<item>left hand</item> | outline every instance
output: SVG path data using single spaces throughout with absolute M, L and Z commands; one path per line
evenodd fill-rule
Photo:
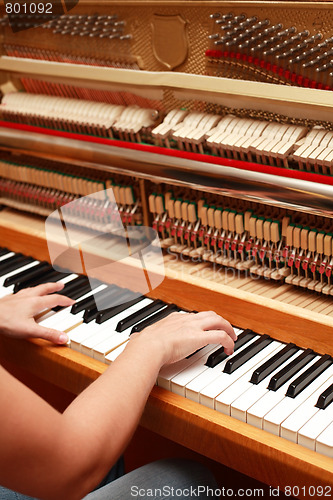
M 43 327 L 37 324 L 34 318 L 37 314 L 46 309 L 50 309 L 56 306 L 68 307 L 74 304 L 74 300 L 54 292 L 60 292 L 63 288 L 65 284 L 56 282 L 39 285 L 35 287 L 22 290 L 16 294 L 8 295 L 0 300 L 0 333 L 16 338 L 40 338 L 48 340 L 56 344 L 65 344 L 68 340 L 67 335 L 54 329 Z

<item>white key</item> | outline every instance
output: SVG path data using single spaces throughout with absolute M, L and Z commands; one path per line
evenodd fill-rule
M 101 342 L 92 349 L 92 357 L 100 361 L 105 362 L 106 356 L 123 344 L 127 342 L 130 338 L 131 328 L 127 329 L 122 332 L 116 332 L 114 324 L 110 326 L 108 331 L 103 341 Z
M 124 342 L 129 339 L 133 325 L 122 332 L 117 332 L 116 328 L 119 321 L 134 313 L 139 311 L 145 307 L 153 302 L 151 299 L 145 298 L 143 300 L 110 319 L 114 319 L 113 323 L 110 323 L 109 328 L 109 334 L 102 341 L 95 345 L 92 349 L 92 354 L 94 358 L 104 362 L 105 355 L 117 347 Z M 155 313 L 146 316 L 146 320 Z
M 267 387 L 271 377 L 278 373 L 282 369 L 295 358 L 304 351 L 299 350 L 292 356 L 282 364 L 275 370 L 265 378 L 258 384 L 249 383 L 250 385 L 249 389 L 243 394 L 234 401 L 231 406 L 231 416 L 246 423 L 246 413 L 249 408 L 263 396 L 269 391 Z
M 243 375 L 251 370 L 258 362 L 263 361 L 266 357 L 266 349 L 270 348 L 268 345 L 258 353 L 237 369 L 231 374 L 223 373 L 215 380 L 201 391 L 199 398 L 199 402 L 204 405 L 215 409 L 215 399 L 220 393 L 237 380 Z
M 6 279 L 7 278 L 24 271 L 29 269 L 35 266 L 41 262 L 37 260 L 32 262 L 31 262 L 28 264 L 22 266 L 0 277 L 0 287 L 2 287 L 4 282 Z M 9 287 L 4 287 L 7 288 Z
M 298 431 L 298 443 L 310 449 L 315 450 L 317 437 L 328 427 L 333 420 L 333 405 L 332 403 L 324 410 L 318 409 L 317 413 Z
M 79 320 L 83 318 L 84 310 L 76 314 L 72 314 L 71 311 L 72 305 L 57 312 L 51 310 L 38 321 L 42 326 L 64 330 L 71 327 L 76 324 Z M 107 287 L 106 285 L 102 284 L 86 293 L 78 298 L 77 300 L 82 300 L 91 296 L 92 295 L 101 291 Z
M 190 399 L 194 401 L 199 402 L 200 398 L 200 394 L 202 390 L 220 376 L 224 369 L 226 362 L 258 339 L 260 336 L 256 336 L 223 361 L 221 362 L 213 368 L 209 368 L 203 372 L 197 377 L 187 384 L 185 391 L 186 398 Z
M 299 405 L 300 405 L 308 398 L 320 387 L 323 385 L 333 372 L 333 368 L 326 370 L 318 377 L 306 388 L 294 398 L 286 397 L 267 414 L 265 415 L 264 420 L 263 428 L 269 432 L 280 436 L 281 424 Z M 320 356 L 316 357 L 316 361 L 320 359 Z
M 115 349 L 109 354 L 105 357 L 105 362 L 109 364 L 117 359 L 117 358 L 124 350 L 125 349 L 128 342 L 125 342 L 125 343 L 121 345 Z
M 265 357 L 263 362 L 263 357 L 260 357 L 260 361 L 250 369 L 250 372 L 248 371 L 242 376 L 238 378 L 235 382 L 230 385 L 221 393 L 216 397 L 215 402 L 215 409 L 220 412 L 225 414 L 230 415 L 231 403 L 238 397 L 245 392 L 248 387 L 250 383 L 249 381 L 254 370 L 280 349 L 284 347 L 281 343 L 274 341 L 264 349 L 266 356 Z
M 0 298 L 4 297 L 13 293 L 15 285 L 11 285 L 8 287 L 3 287 L 3 284 L 6 278 L 14 275 L 22 271 L 24 271 L 32 267 L 33 267 L 39 263 L 39 261 L 34 261 L 33 263 L 27 264 L 8 273 L 4 275 L 0 278 Z
M 71 274 L 67 276 L 56 281 L 57 283 L 61 283 L 65 284 L 68 283 L 78 277 L 78 275 L 76 274 Z M 61 293 L 60 291 L 59 293 Z
M 160 371 L 157 381 L 158 385 L 168 390 L 172 390 L 172 379 L 176 379 L 178 375 L 182 373 L 187 368 L 203 357 L 207 358 L 210 353 L 217 348 L 217 345 L 207 345 L 199 351 L 192 355 L 191 357 L 180 360 L 177 362 L 170 365 L 164 366 Z M 176 392 L 177 380 L 174 385 L 176 390 L 173 392 Z M 184 391 L 185 394 L 185 388 Z
M 247 413 L 247 423 L 259 428 L 263 428 L 264 416 L 275 407 L 278 403 L 284 399 L 286 391 L 291 382 L 294 380 L 305 371 L 313 364 L 315 363 L 316 359 L 315 357 L 311 362 L 308 363 L 292 377 L 286 382 L 276 391 L 270 390 L 256 403 L 250 407 Z
M 316 441 L 316 451 L 325 455 L 332 458 L 333 456 L 333 421 L 318 437 Z
M 83 323 L 78 326 L 69 332 L 68 333 L 70 347 L 75 350 L 81 352 L 81 343 L 86 339 L 93 335 L 97 331 L 101 329 L 101 325 L 96 323 L 97 322 L 93 321 L 89 323 Z
M 297 407 L 297 408 L 281 425 L 281 436 L 293 442 L 297 442 L 298 438 L 298 431 L 318 412 L 323 410 L 318 409 L 315 405 L 321 393 L 327 389 L 331 385 L 333 381 L 333 369 L 329 372 L 331 373 L 330 378 L 303 403 Z
M 125 318 L 129 315 L 139 310 L 152 302 L 152 300 L 145 298 L 138 303 L 128 308 L 124 311 L 111 318 L 104 323 L 99 325 L 100 329 L 99 331 L 95 331 L 94 335 L 84 340 L 81 344 L 81 352 L 82 352 L 93 357 L 93 351 L 95 347 L 99 344 L 105 341 L 109 341 L 112 334 L 117 334 L 118 337 L 119 332 L 115 331 L 117 325 L 120 320 Z
M 15 254 L 15 252 L 10 252 L 4 255 L 0 256 L 0 262 L 1 262 L 9 258 L 14 256 Z
M 210 354 L 212 352 L 221 347 L 219 343 L 209 352 L 200 358 L 184 370 L 174 377 L 171 381 L 171 388 L 172 392 L 176 393 L 185 397 L 186 397 L 186 386 L 190 383 L 196 378 L 204 372 L 210 368 L 206 364 L 207 358 Z

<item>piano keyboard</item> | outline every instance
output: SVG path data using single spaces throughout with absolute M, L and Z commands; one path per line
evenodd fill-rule
M 310 349 L 304 350 L 291 343 L 287 344 L 277 341 L 267 335 L 259 335 L 250 330 L 235 329 L 238 336 L 233 356 L 226 356 L 220 345 L 208 345 L 179 362 L 163 367 L 159 373 L 157 384 L 168 390 L 235 418 L 333 458 L 333 359 L 327 355 L 319 355 Z M 124 349 L 132 333 L 143 329 L 175 311 L 181 311 L 177 306 L 141 296 L 134 298 L 130 290 L 98 282 L 90 283 L 88 278 L 67 272 L 57 272 L 47 263 L 0 248 L 0 298 L 27 287 L 50 281 L 62 281 L 65 285 L 61 293 L 76 300 L 72 307 L 42 311 L 36 320 L 41 325 L 65 331 L 69 338 L 69 347 L 105 363 L 112 363 Z M 122 305 L 110 306 L 111 295 L 122 296 Z

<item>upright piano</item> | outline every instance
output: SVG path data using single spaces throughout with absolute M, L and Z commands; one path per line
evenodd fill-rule
M 75 229 L 77 219 L 91 237 L 108 229 L 110 200 L 95 194 L 112 189 L 124 228 L 152 227 L 157 232 L 164 257 L 164 266 L 153 269 L 162 282 L 146 296 L 189 311 L 213 309 L 241 330 L 251 330 L 262 339 L 269 335 L 278 350 L 294 343 L 299 354 L 308 353 L 317 370 L 314 377 L 306 365 L 294 369 L 294 380 L 304 373 L 312 380 L 302 388 L 304 411 L 312 400 L 310 419 L 327 422 L 313 440 L 301 429 L 297 432 L 281 424 L 271 433 L 269 425 L 251 425 L 250 411 L 240 414 L 235 406 L 225 412 L 218 396 L 207 405 L 204 395 L 190 397 L 191 378 L 180 391 L 173 380 L 154 386 L 141 421 L 141 426 L 229 467 L 277 488 L 296 486 L 290 493 L 301 498 L 331 495 L 333 484 L 333 415 L 331 366 L 333 353 L 333 201 L 333 10 L 331 2 L 262 2 L 138 0 L 94 2 L 83 0 L 77 2 L 24 4 L 5 2 L 0 23 L 0 87 L 0 204 L 1 246 L 40 261 L 50 261 L 44 224 L 46 217 L 63 210 Z M 13 341 L 1 338 L 0 357 L 75 395 L 106 370 L 106 355 L 90 349 L 90 357 L 76 349 L 52 346 L 43 341 Z M 326 403 L 318 406 L 318 393 L 325 393 Z M 127 287 L 137 286 L 129 271 Z M 112 282 L 112 277 L 98 274 L 93 277 Z M 201 371 L 213 369 L 206 366 L 202 355 Z M 98 249 L 107 256 L 109 246 Z M 78 212 L 74 203 L 83 198 Z M 289 396 L 290 404 L 295 409 L 295 399 Z

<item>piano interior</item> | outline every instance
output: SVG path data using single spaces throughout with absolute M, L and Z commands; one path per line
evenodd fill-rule
M 301 351 L 312 350 L 320 362 L 328 362 L 327 377 L 318 371 L 332 401 L 332 385 L 333 281 L 333 121 L 332 117 L 333 63 L 333 11 L 331 2 L 213 2 L 135 1 L 94 3 L 82 0 L 70 10 L 41 7 L 37 12 L 24 12 L 18 3 L 2 9 L 0 73 L 0 220 L 3 248 L 50 262 L 45 233 L 45 218 L 62 210 L 70 224 L 91 237 L 109 232 L 111 200 L 97 193 L 111 188 L 125 229 L 148 226 L 156 231 L 164 258 L 164 270 L 156 265 L 155 273 L 166 278 L 146 296 L 191 311 L 214 309 L 242 331 L 249 329 L 262 336 L 268 334 L 278 343 L 294 343 Z M 281 489 L 294 484 L 294 497 L 313 498 L 311 487 L 333 486 L 333 404 L 315 411 L 332 415 L 317 440 L 281 430 L 270 434 L 268 426 L 260 429 L 237 417 L 237 410 L 225 412 L 217 399 L 209 409 L 201 397 L 189 398 L 190 390 L 175 391 L 176 382 L 154 387 L 141 422 L 142 428 L 262 482 Z M 8 364 L 68 393 L 77 394 L 106 369 L 106 355 L 99 358 L 92 350 L 90 358 L 74 349 L 53 347 L 42 341 L 18 342 L 1 339 L 1 358 Z M 97 250 L 106 259 L 110 248 L 106 237 Z

